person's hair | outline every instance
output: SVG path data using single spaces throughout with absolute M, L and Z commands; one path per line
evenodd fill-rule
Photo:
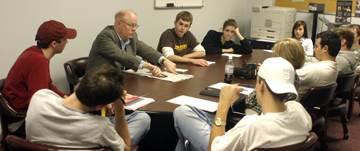
M 356 29 L 357 35 L 360 36 L 360 25 L 356 24 L 351 24 L 351 26 L 350 24 L 348 28 L 352 28 Z M 359 43 L 360 45 L 360 40 Z
M 35 39 L 37 43 L 37 46 L 40 48 L 44 48 L 44 49 L 49 47 L 51 43 L 52 42 L 48 43 L 40 43 L 40 41 L 39 43 L 40 39 L 38 35 L 36 35 Z M 61 43 L 61 38 L 55 41 L 58 43 Z
M 87 72 L 86 73 L 81 80 L 79 85 L 75 92 L 76 95 L 80 102 L 89 107 L 93 107 L 97 105 L 105 105 L 115 101 L 121 97 L 125 88 L 123 74 L 115 67 L 108 64 L 103 64 L 102 66 L 92 69 Z
M 294 69 L 299 69 L 304 65 L 305 61 L 305 52 L 301 44 L 296 40 L 292 38 L 285 38 L 276 43 L 273 48 L 277 57 L 281 57 L 285 59 L 291 63 L 293 65 Z
M 360 36 L 360 25 L 356 24 L 352 24 L 348 26 L 348 28 L 352 28 L 356 29 L 358 35 Z
M 274 93 L 270 88 L 264 78 L 263 78 L 259 76 L 258 75 L 259 79 L 259 83 L 258 81 L 259 85 L 261 81 L 265 81 L 263 82 L 267 85 L 266 86 L 268 89 L 270 93 L 274 98 L 282 101 L 286 99 L 288 95 L 288 93 L 278 94 Z
M 183 12 L 179 12 L 176 17 L 176 22 L 177 22 L 181 19 L 185 21 L 190 21 L 190 25 L 191 25 L 193 21 L 193 17 L 191 13 L 187 11 L 181 11 Z
M 295 22 L 292 29 L 292 38 L 294 38 L 295 37 L 294 30 L 302 25 L 304 26 L 304 32 L 303 37 L 308 38 L 307 27 L 306 22 L 302 20 L 298 20 L 300 21 Z
M 329 47 L 329 54 L 334 57 L 336 57 L 338 54 L 340 50 L 341 46 L 341 40 L 340 35 L 333 31 L 324 31 L 316 35 L 317 40 L 318 39 L 320 38 L 321 40 L 320 44 L 322 48 L 323 47 L 326 45 Z
M 223 30 L 228 26 L 232 26 L 236 29 L 238 26 L 235 20 L 233 19 L 228 19 L 224 22 L 223 26 Z
M 333 31 L 337 33 L 342 38 L 340 39 L 344 39 L 346 40 L 345 44 L 348 49 L 350 49 L 351 48 L 354 41 L 354 33 L 350 30 L 346 28 L 334 28 Z

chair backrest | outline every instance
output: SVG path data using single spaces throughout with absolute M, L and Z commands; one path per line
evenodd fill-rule
M 337 79 L 337 84 L 338 84 L 336 89 L 335 91 L 336 95 L 338 93 L 349 92 L 354 86 L 355 81 L 358 75 L 357 73 L 352 73 L 354 74 L 346 75 L 339 75 Z
M 337 85 L 336 83 L 331 85 L 322 87 L 315 87 L 308 90 L 307 93 L 302 96 L 300 100 L 300 103 L 306 108 L 320 107 L 325 105 L 329 103 L 331 100 L 333 96 L 334 92 L 337 87 Z
M 49 146 L 43 145 L 27 141 L 26 139 L 18 136 L 12 135 L 8 135 L 5 140 L 8 151 L 55 151 L 62 150 L 73 151 L 78 150 L 97 151 L 111 151 L 111 149 L 109 148 L 68 148 Z
M 79 78 L 83 76 L 85 73 L 87 61 L 88 57 L 81 57 L 83 58 L 79 58 L 68 61 L 64 63 L 64 67 L 67 79 L 69 83 L 75 85 L 79 82 Z
M 282 147 L 274 148 L 257 148 L 251 151 L 313 151 L 315 147 L 316 143 L 318 139 L 317 135 L 313 132 L 310 132 L 310 134 L 305 141 L 302 142 L 297 144 Z

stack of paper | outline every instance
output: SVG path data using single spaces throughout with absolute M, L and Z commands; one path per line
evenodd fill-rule
M 229 85 L 228 83 L 227 83 L 220 82 L 209 86 L 211 88 L 217 89 L 221 89 L 222 86 Z M 252 88 L 241 86 L 244 90 L 241 92 L 239 93 L 243 94 L 248 95 L 255 89 Z
M 201 99 L 188 96 L 182 95 L 177 97 L 167 101 L 167 102 L 182 105 L 188 105 L 193 106 L 199 109 L 211 112 L 215 112 L 217 109 L 218 104 L 219 103 L 206 100 Z
M 127 70 L 123 71 L 126 73 L 137 74 L 135 75 L 146 76 L 152 78 L 154 78 L 167 81 L 176 82 L 177 82 L 188 79 L 192 78 L 195 76 L 188 74 L 180 74 L 176 75 L 167 71 L 163 71 L 163 73 L 167 75 L 169 77 L 161 76 L 153 76 L 149 69 L 144 68 L 146 69 L 140 69 L 136 72 L 132 70 Z
M 141 97 L 143 96 L 137 97 L 136 95 L 136 98 L 131 100 L 126 100 L 125 103 L 126 101 L 126 106 L 125 104 L 124 108 L 130 110 L 135 110 L 146 105 L 151 103 L 155 101 L 153 98 Z
M 238 54 L 224 53 L 223 52 L 222 56 L 230 56 L 237 57 L 241 57 L 243 55 Z

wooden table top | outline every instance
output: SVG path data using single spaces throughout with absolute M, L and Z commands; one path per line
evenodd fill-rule
M 139 110 L 150 112 L 173 112 L 175 108 L 179 106 L 179 105 L 166 102 L 166 101 L 181 95 L 185 95 L 197 98 L 218 102 L 218 98 L 199 94 L 203 89 L 213 84 L 220 82 L 224 82 L 225 71 L 225 65 L 228 59 L 228 57 L 217 54 L 209 54 L 204 58 L 208 61 L 215 61 L 216 63 L 211 65 L 208 67 L 203 67 L 195 65 L 189 64 L 185 64 L 177 63 L 177 68 L 188 69 L 188 73 L 187 71 L 186 74 L 194 75 L 194 78 L 174 83 L 172 82 L 145 77 L 140 76 L 126 73 L 124 73 L 126 84 L 126 89 L 129 94 L 138 95 L 149 94 L 145 97 L 154 98 L 155 102 L 141 108 Z M 266 52 L 261 49 L 254 49 L 252 54 L 244 54 L 239 58 L 233 56 L 234 67 L 242 67 L 242 63 L 244 59 L 248 63 L 262 63 L 265 59 L 270 57 L 274 57 L 274 54 Z M 236 83 L 251 84 L 255 86 L 255 80 L 242 80 L 238 78 L 234 77 L 232 83 Z

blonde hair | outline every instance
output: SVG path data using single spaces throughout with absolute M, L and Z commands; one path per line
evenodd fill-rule
M 294 69 L 299 69 L 304 65 L 305 61 L 305 52 L 300 42 L 292 38 L 285 38 L 276 43 L 274 46 L 275 55 L 278 57 L 281 57 L 285 59 L 291 63 L 293 65 Z

